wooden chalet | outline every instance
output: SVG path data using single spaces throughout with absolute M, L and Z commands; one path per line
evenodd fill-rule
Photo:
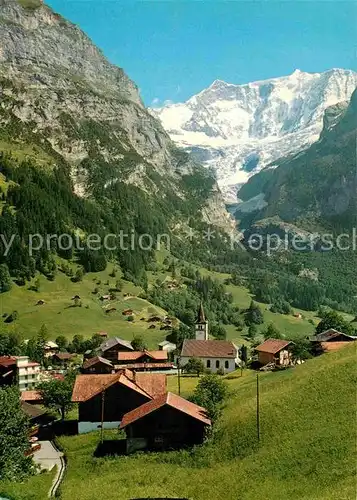
M 329 329 L 321 333 L 317 334 L 310 339 L 315 354 L 321 354 L 325 352 L 329 352 L 338 350 L 349 344 L 352 342 L 357 340 L 357 337 L 349 335 L 334 329 Z
M 103 421 L 103 428 L 117 428 L 122 420 L 124 414 L 136 408 L 149 401 L 154 397 L 166 391 L 166 376 L 161 374 L 150 374 L 146 373 L 136 374 L 128 370 L 123 370 L 115 374 L 85 374 L 77 376 L 74 387 L 72 397 L 72 401 L 78 404 L 79 415 L 78 432 L 83 433 L 101 428 Z
M 89 359 L 85 360 L 82 367 L 82 372 L 89 374 L 109 374 L 113 372 L 114 368 L 113 364 L 108 360 L 99 356 L 96 356 Z
M 112 362 L 116 363 L 118 359 L 118 353 L 123 352 L 134 351 L 134 350 L 130 342 L 117 337 L 113 337 L 106 340 L 102 343 L 100 347 L 101 357 L 102 357 Z
M 54 354 L 51 359 L 53 363 L 60 365 L 64 367 L 68 366 L 71 361 L 76 357 L 76 354 L 69 353 L 65 352 L 59 352 L 55 354 Z
M 125 429 L 127 436 L 127 452 L 129 453 L 143 449 L 155 450 L 176 449 L 202 443 L 206 434 L 206 430 L 211 424 L 211 420 L 207 417 L 205 409 L 190 402 L 177 395 L 169 392 L 161 395 L 124 415 L 119 428 Z
M 291 349 L 294 344 L 293 342 L 287 340 L 275 339 L 267 339 L 267 340 L 255 348 L 258 354 L 258 359 L 261 365 L 266 365 L 272 363 L 277 366 L 288 366 L 292 364 L 292 358 Z
M 173 363 L 168 362 L 168 355 L 167 351 L 157 350 L 159 351 L 149 351 L 145 350 L 143 351 L 121 352 L 118 353 L 118 363 L 115 367 L 116 370 L 126 368 L 137 371 L 169 370 L 173 368 Z

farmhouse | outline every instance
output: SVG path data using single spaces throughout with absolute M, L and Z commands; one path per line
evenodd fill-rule
M 119 338 L 115 337 L 104 341 L 100 346 L 101 356 L 102 357 L 112 362 L 117 362 L 118 358 L 118 352 L 124 352 L 132 351 L 134 350 L 130 342 Z
M 65 352 L 59 352 L 55 354 L 51 358 L 53 362 L 60 365 L 64 367 L 67 367 L 72 360 L 76 357 L 76 354 L 73 354 Z
M 127 316 L 132 316 L 134 315 L 134 311 L 131 309 L 127 309 L 123 311 L 122 314 L 122 315 Z
M 206 369 L 214 373 L 220 370 L 222 370 L 227 373 L 234 371 L 239 362 L 238 351 L 237 347 L 230 341 L 210 340 L 203 340 L 185 339 L 183 343 L 180 360 L 180 366 L 183 367 L 186 365 L 190 358 L 197 358 L 202 360 Z
M 57 344 L 55 342 L 51 341 L 47 341 L 44 347 L 45 354 L 44 354 L 46 358 L 54 356 L 59 350 L 59 348 Z
M 158 344 L 159 346 L 159 350 L 163 350 L 168 352 L 169 353 L 170 353 L 176 350 L 177 347 L 175 343 L 170 342 L 166 340 Z
M 310 339 L 317 353 L 327 352 L 331 351 L 335 351 L 347 345 L 351 342 L 357 340 L 357 337 L 348 335 L 334 329 L 330 329 L 316 335 Z
M 121 352 L 118 353 L 118 363 L 115 367 L 116 370 L 126 368 L 137 371 L 167 370 L 173 369 L 173 363 L 168 362 L 168 355 L 167 351 L 149 351 L 145 350 L 143 351 Z
M 269 363 L 273 363 L 278 366 L 289 366 L 292 362 L 291 348 L 294 342 L 277 339 L 269 339 L 255 348 L 258 353 L 258 359 L 261 364 L 265 365 Z
M 146 373 L 136 374 L 127 370 L 123 370 L 115 374 L 104 374 L 100 375 L 94 374 L 77 376 L 74 387 L 72 397 L 73 402 L 79 403 L 78 407 L 79 415 L 78 432 L 81 433 L 89 432 L 100 428 L 102 423 L 104 428 L 118 428 L 124 414 L 140 406 L 144 403 L 149 401 L 154 397 L 166 391 L 166 376 L 159 374 L 150 374 Z
M 113 372 L 114 368 L 113 364 L 108 360 L 99 356 L 96 356 L 86 360 L 83 364 L 82 369 L 82 373 L 95 374 L 109 374 Z
M 170 393 L 161 395 L 124 415 L 120 428 L 125 429 L 127 436 L 127 452 L 129 453 L 143 449 L 157 450 L 174 449 L 190 446 L 202 443 L 206 433 L 206 429 L 211 425 L 211 421 L 207 417 L 205 409 L 190 402 L 177 395 Z
M 103 338 L 108 338 L 108 333 L 103 331 L 101 331 L 97 333 L 97 335 Z

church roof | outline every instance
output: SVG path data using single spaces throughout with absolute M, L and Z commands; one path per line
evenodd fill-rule
M 198 313 L 198 316 L 196 322 L 196 324 L 203 323 L 207 323 L 203 306 L 203 304 L 201 301 L 200 306 Z

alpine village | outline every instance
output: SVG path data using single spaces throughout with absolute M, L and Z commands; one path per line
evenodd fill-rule
M 357 74 L 347 69 L 310 74 L 296 70 L 291 76 L 233 86 L 219 80 L 186 103 L 145 107 L 136 85 L 119 66 L 113 65 L 78 26 L 67 20 L 40 0 L 0 0 L 0 500 L 99 500 L 256 500 L 351 500 L 356 498 L 356 433 L 357 249 L 324 251 L 319 234 L 330 232 L 336 240 L 355 231 L 357 219 L 356 153 L 357 107 Z M 297 123 L 273 148 L 266 138 L 248 144 L 249 162 L 258 153 L 271 159 L 261 167 L 247 166 L 248 180 L 236 186 L 234 202 L 223 188 L 221 168 L 230 160 L 231 149 L 215 145 L 229 102 L 240 118 L 247 101 L 256 121 L 261 106 L 270 106 L 269 123 L 276 120 L 282 128 L 296 118 L 284 118 L 290 98 L 316 113 L 314 125 Z M 276 87 L 281 99 L 291 94 L 280 111 L 272 100 Z M 293 244 L 296 237 L 310 244 L 308 251 L 297 251 Z M 285 240 L 285 247 L 272 246 L 271 233 Z M 240 135 L 236 133 L 235 158 L 240 158 Z M 305 138 L 313 125 L 319 134 Z M 229 111 L 229 126 L 234 127 L 233 111 Z M 81 2 L 82 9 L 92 9 L 92 3 Z

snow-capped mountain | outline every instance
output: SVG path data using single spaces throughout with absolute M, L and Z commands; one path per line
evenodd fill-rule
M 230 84 L 220 80 L 214 81 L 212 85 L 184 103 L 172 104 L 150 111 L 161 120 L 165 129 L 176 143 L 194 154 L 199 161 L 206 165 L 214 168 L 220 186 L 225 195 L 227 201 L 236 202 L 238 189 L 248 178 L 276 160 L 304 149 L 317 140 L 322 129 L 324 112 L 330 106 L 339 102 L 348 101 L 357 85 L 357 73 L 343 69 L 333 69 L 323 73 L 308 73 L 297 70 L 290 75 L 241 85 Z

